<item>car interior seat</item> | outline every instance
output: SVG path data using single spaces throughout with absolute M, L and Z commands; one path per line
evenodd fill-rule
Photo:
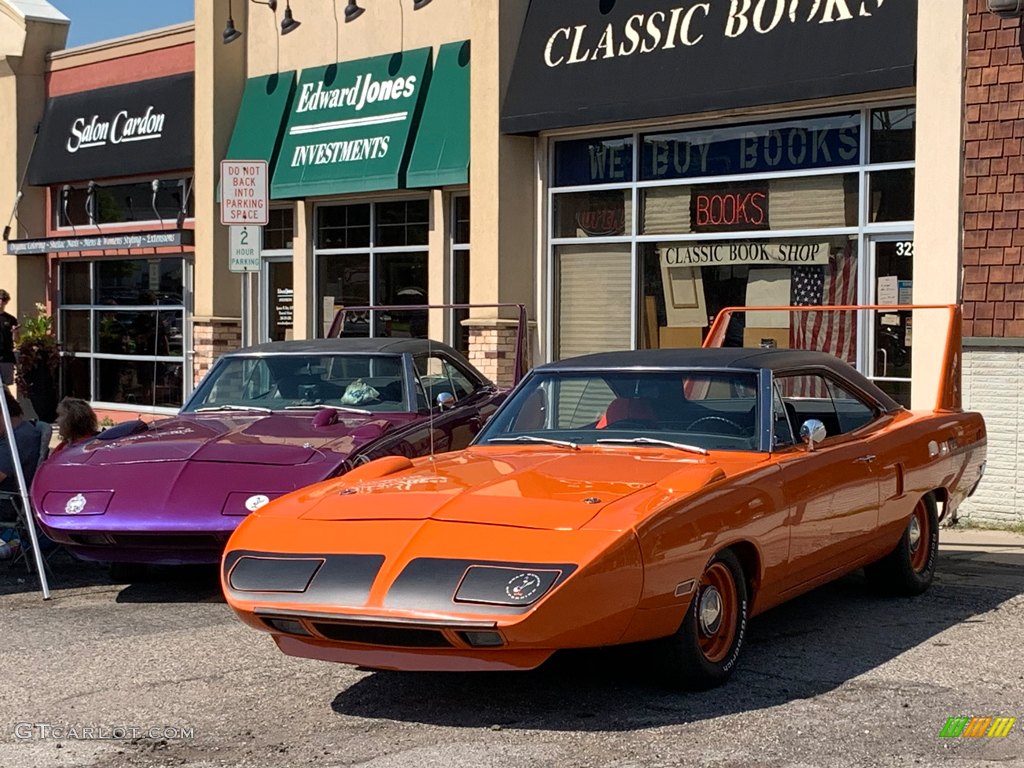
M 645 398 L 633 398 L 617 397 L 609 403 L 605 412 L 596 425 L 598 429 L 609 428 L 648 427 L 655 427 L 656 421 L 653 408 L 650 401 Z

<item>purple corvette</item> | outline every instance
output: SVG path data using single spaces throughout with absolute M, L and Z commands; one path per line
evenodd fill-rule
M 244 516 L 281 494 L 343 473 L 360 464 L 385 455 L 421 456 L 464 448 L 508 393 L 485 379 L 460 354 L 444 344 L 421 339 L 362 338 L 275 342 L 251 347 L 220 358 L 176 417 L 145 424 L 119 425 L 98 438 L 65 449 L 41 466 L 33 482 L 32 497 L 44 533 L 85 559 L 123 563 L 218 563 L 226 540 Z

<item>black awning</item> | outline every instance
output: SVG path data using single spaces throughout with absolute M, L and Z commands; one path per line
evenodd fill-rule
M 758 0 L 735 2 L 720 0 L 684 4 L 676 0 L 531 0 L 503 107 L 502 130 L 506 133 L 535 133 L 542 130 L 654 118 L 879 91 L 914 86 L 918 0 Z
M 28 169 L 27 182 L 33 185 L 137 175 L 147 175 L 194 168 L 194 74 L 187 73 L 55 97 L 48 100 Z

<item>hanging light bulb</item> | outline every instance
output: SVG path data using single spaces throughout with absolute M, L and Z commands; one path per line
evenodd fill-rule
M 223 32 L 222 40 L 224 44 L 228 44 L 240 38 L 242 33 L 236 29 L 233 19 L 232 8 L 230 0 L 229 1 L 229 13 L 226 26 Z
M 290 8 L 290 2 L 286 2 L 286 7 L 281 24 L 281 34 L 283 35 L 288 34 L 296 29 L 301 23 L 293 18 L 291 9 Z
M 348 0 L 348 3 L 345 9 L 344 14 L 345 22 L 351 22 L 360 16 L 365 10 L 358 5 L 357 0 Z

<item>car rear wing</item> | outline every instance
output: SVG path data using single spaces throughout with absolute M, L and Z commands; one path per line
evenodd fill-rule
M 719 347 L 724 345 L 728 328 L 733 315 L 739 313 L 783 312 L 798 313 L 846 312 L 893 312 L 925 310 L 945 310 L 948 314 L 946 338 L 939 376 L 939 385 L 935 408 L 936 411 L 962 411 L 961 373 L 962 357 L 962 308 L 957 304 L 897 304 L 893 305 L 834 305 L 812 306 L 736 307 L 723 308 L 717 315 L 702 345 L 706 348 Z M 794 325 L 791 315 L 790 326 Z
M 346 314 L 371 312 L 371 320 L 374 312 L 395 313 L 434 310 L 514 309 L 517 311 L 516 345 L 513 354 L 514 358 L 513 386 L 519 382 L 525 374 L 527 366 L 526 355 L 526 337 L 528 324 L 525 304 L 511 303 L 477 304 L 473 303 L 451 304 L 384 305 L 344 306 L 337 310 L 326 336 L 328 338 L 337 338 L 341 336 L 345 326 Z M 373 333 L 374 323 L 370 321 L 370 332 Z

